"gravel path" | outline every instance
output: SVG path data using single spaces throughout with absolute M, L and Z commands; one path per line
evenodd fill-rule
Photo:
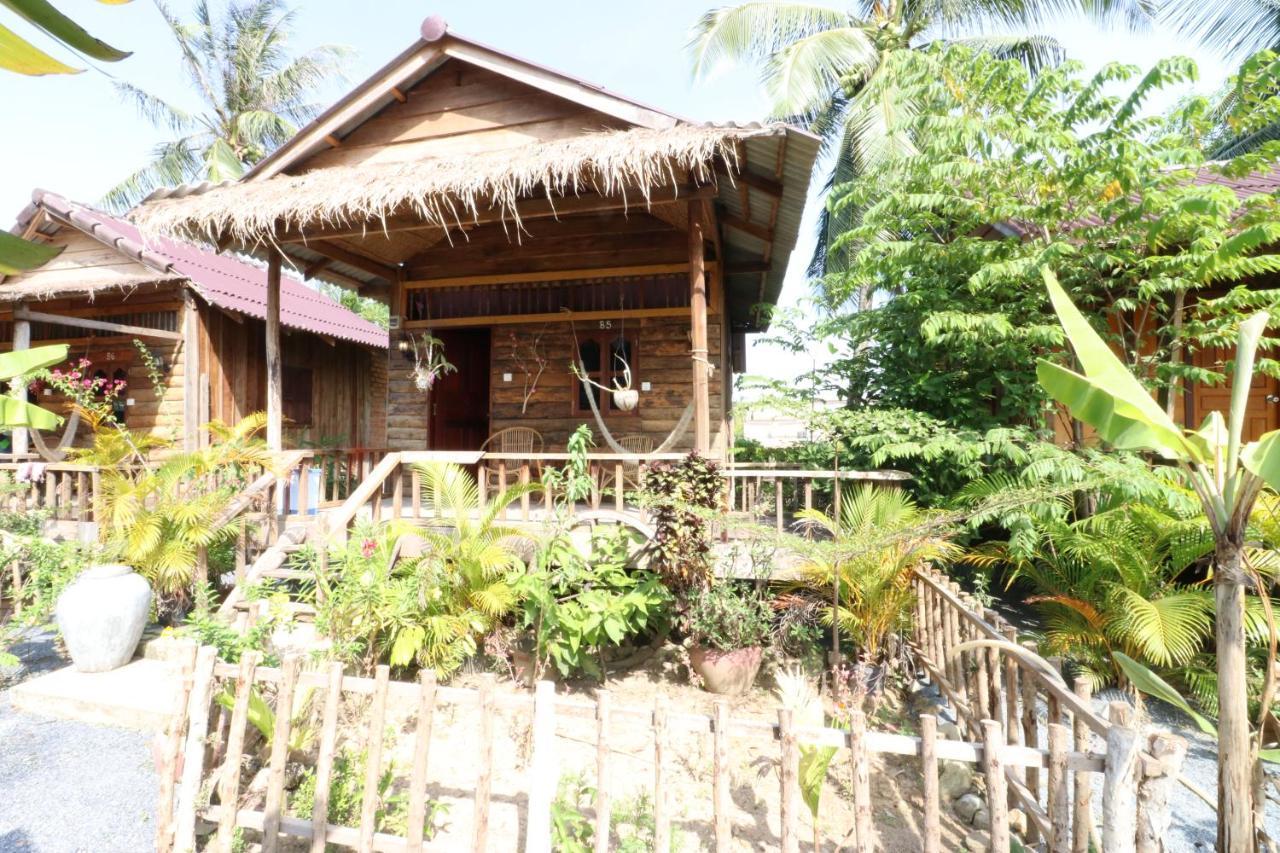
M 44 717 L 14 710 L 9 703 L 7 690 L 0 690 L 0 852 L 33 851 L 44 853 L 138 853 L 154 850 L 154 815 L 157 785 L 150 748 L 151 734 Z M 62 665 L 47 636 L 39 636 L 13 649 L 25 662 L 17 680 Z

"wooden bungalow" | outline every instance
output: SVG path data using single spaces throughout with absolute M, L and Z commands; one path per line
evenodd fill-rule
M 71 362 L 90 361 L 89 375 L 126 382 L 115 416 L 131 430 L 155 434 L 194 448 L 202 438 L 201 426 L 214 419 L 232 423 L 266 406 L 264 326 L 267 304 L 266 269 L 170 240 L 144 240 L 132 223 L 39 189 L 19 218 L 18 234 L 63 248 L 56 258 L 39 268 L 0 280 L 0 346 L 18 348 L 55 343 L 69 344 Z M 387 332 L 291 277 L 279 279 L 279 321 L 285 331 L 281 343 L 285 396 L 282 414 L 285 443 L 294 447 L 323 441 L 360 446 L 381 446 L 385 440 L 385 375 Z M 51 388 L 37 389 L 39 403 L 56 411 L 66 403 Z M 14 435 L 14 453 L 27 453 L 27 435 Z M 78 442 L 87 441 L 87 430 L 80 430 Z
M 179 238 L 255 254 L 267 262 L 269 292 L 280 285 L 283 264 L 388 301 L 393 327 L 387 367 L 387 443 L 390 450 L 476 450 L 509 426 L 532 429 L 534 449 L 559 450 L 579 423 L 591 424 L 602 449 L 687 450 L 723 455 L 731 442 L 732 376 L 744 369 L 745 335 L 765 330 L 794 244 L 819 141 L 786 125 L 709 125 L 689 121 L 456 35 L 437 18 L 428 18 L 415 42 L 235 183 L 187 186 L 158 192 L 131 214 L 148 239 Z M 267 311 L 268 410 L 275 423 L 287 414 L 288 374 L 273 365 L 280 357 L 269 303 Z M 611 388 L 629 372 L 640 401 L 630 410 L 569 372 L 576 359 L 596 384 Z M 443 342 L 444 358 L 458 369 L 425 386 L 417 372 L 431 338 Z

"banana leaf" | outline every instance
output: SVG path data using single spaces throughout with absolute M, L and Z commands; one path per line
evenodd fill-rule
M 27 402 L 6 394 L 0 394 L 0 427 L 26 427 L 38 430 L 49 430 L 56 429 L 62 420 L 58 415 Z
M 56 344 L 12 351 L 0 354 L 0 381 L 7 381 L 43 368 L 52 366 L 66 360 L 69 349 L 67 344 Z
M 51 260 L 63 251 L 63 247 L 50 245 L 28 241 L 0 229 L 0 275 L 5 276 L 12 275 L 41 266 Z M 0 50 L 4 50 L 1 42 L 0 44 Z
M 1209 719 L 1197 712 L 1179 692 L 1154 672 L 1142 664 L 1120 652 L 1112 652 L 1113 657 L 1126 676 L 1138 691 L 1162 700 L 1187 714 L 1195 722 L 1202 732 L 1213 737 L 1217 737 L 1217 729 Z
M 1245 446 L 1241 453 L 1241 464 L 1254 475 L 1258 477 L 1272 489 L 1280 490 L 1280 429 L 1263 434 L 1259 439 Z
M 0 5 L 6 6 L 31 23 L 74 50 L 101 61 L 116 62 L 130 56 L 130 52 L 122 51 L 96 38 L 45 0 L 0 0 Z
M 6 27 L 0 24 L 0 68 L 28 76 L 39 76 L 53 74 L 80 74 L 83 69 L 77 69 L 58 60 L 37 48 Z

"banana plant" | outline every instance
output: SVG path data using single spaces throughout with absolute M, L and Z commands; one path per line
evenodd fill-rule
M 93 36 L 45 0 L 0 0 L 0 4 L 72 50 L 91 58 L 106 62 L 116 62 L 131 56 L 130 52 L 120 50 Z M 30 76 L 79 73 L 84 70 L 70 66 L 45 52 L 0 23 L 0 69 Z M 98 0 L 106 5 L 121 5 L 131 0 Z
M 68 345 L 60 344 L 26 349 L 0 354 L 0 384 L 28 375 L 37 370 L 58 364 L 67 359 Z M 39 430 L 55 429 L 61 422 L 61 418 L 56 414 L 10 394 L 0 394 L 0 427 L 23 427 Z
M 1220 705 L 1218 767 L 1218 850 L 1239 853 L 1253 849 L 1255 833 L 1251 781 L 1260 743 L 1251 737 L 1246 680 L 1245 592 L 1249 582 L 1243 561 L 1246 527 L 1255 501 L 1263 487 L 1280 488 L 1280 431 L 1272 431 L 1247 444 L 1243 440 L 1246 409 L 1259 341 L 1270 317 L 1260 311 L 1239 324 L 1229 418 L 1211 411 L 1198 430 L 1187 430 L 1176 424 L 1078 311 L 1049 268 L 1042 270 L 1050 298 L 1083 373 L 1041 359 L 1036 370 L 1039 382 L 1049 395 L 1116 449 L 1150 452 L 1184 469 L 1200 500 L 1214 536 L 1215 633 Z

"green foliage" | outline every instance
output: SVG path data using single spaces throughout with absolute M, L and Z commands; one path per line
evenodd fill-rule
M 568 536 L 557 535 L 540 545 L 533 570 L 514 576 L 512 583 L 520 602 L 519 628 L 532 631 L 540 671 L 545 662 L 553 663 L 561 676 L 569 677 L 582 673 L 604 679 L 606 650 L 618 647 L 644 634 L 666 627 L 672 598 L 655 573 L 645 571 L 629 571 L 626 564 L 630 541 L 621 527 L 614 532 L 594 534 L 591 557 L 584 559 Z
M 4 5 L 27 22 L 77 53 L 105 62 L 117 62 L 131 55 L 108 44 L 93 36 L 74 21 L 60 12 L 46 0 L 5 0 Z M 84 70 L 71 67 L 49 55 L 4 26 L 0 24 L 0 68 L 23 75 L 36 76 L 51 74 L 74 74 Z M 104 3 L 118 4 L 129 0 L 99 0 Z
M 710 579 L 711 565 L 707 515 L 721 506 L 724 484 L 717 464 L 692 452 L 679 462 L 655 462 L 646 473 L 641 501 L 647 508 L 656 531 L 652 546 L 652 565 L 667 587 L 676 592 L 705 585 Z
M 236 179 L 297 131 L 320 111 L 314 99 L 319 88 L 340 78 L 350 51 L 336 46 L 322 46 L 297 56 L 289 52 L 289 40 L 295 26 L 295 14 L 280 0 L 250 0 L 224 7 L 203 3 L 196 5 L 193 20 L 180 21 L 166 4 L 157 4 L 180 53 L 182 77 L 191 83 L 198 106 L 195 112 L 124 81 L 114 83 L 119 96 L 135 106 L 140 116 L 175 136 L 155 148 L 153 160 L 111 190 L 103 201 L 115 209 L 127 209 L 155 188 L 201 179 L 216 182 Z
M 20 590 L 8 589 L 9 605 L 14 608 L 7 621 L 18 627 L 43 626 L 52 623 L 57 597 L 92 561 L 95 551 L 89 546 L 67 541 L 57 542 L 35 535 L 2 537 L 3 545 L 0 549 L 0 572 L 6 582 L 12 577 L 14 565 L 18 567 L 22 580 Z M 15 613 L 18 606 L 22 608 L 21 616 Z
M 388 329 L 390 324 L 390 308 L 383 302 L 360 294 L 350 288 L 319 281 L 316 284 L 320 292 L 332 299 L 343 307 L 382 329 Z
M 556 795 L 551 804 L 552 836 L 552 850 L 558 853 L 589 853 L 595 849 L 595 821 L 583 812 L 593 807 L 596 794 L 595 788 L 580 774 L 566 773 L 558 780 Z M 654 853 L 656 826 L 652 797 L 642 791 L 635 795 L 613 801 L 610 816 L 610 849 L 625 853 Z M 682 850 L 680 830 L 672 830 L 670 851 Z
M 949 541 L 955 532 L 953 523 L 939 514 L 919 509 L 911 497 L 900 490 L 863 484 L 844 496 L 839 516 L 833 517 L 816 509 L 803 511 L 799 515 L 824 535 L 808 543 L 806 561 L 800 569 L 800 580 L 791 586 L 797 594 L 806 594 L 823 603 L 824 624 L 837 626 L 842 636 L 856 645 L 866 661 L 878 664 L 889 651 L 889 638 L 906 626 L 912 601 L 911 581 L 915 570 L 952 559 L 959 549 Z
M 763 590 L 753 585 L 724 579 L 691 591 L 682 620 L 684 628 L 698 645 L 724 651 L 731 651 L 768 644 L 772 628 L 772 613 L 769 601 Z
M 145 452 L 161 442 L 135 435 L 116 424 L 89 415 L 95 429 L 93 446 L 75 453 L 77 461 L 101 466 L 98 500 L 99 537 L 105 549 L 146 577 L 158 594 L 181 606 L 190 599 L 198 550 L 215 547 L 237 536 L 243 522 L 226 517 L 227 509 L 252 478 L 271 468 L 272 458 L 259 434 L 265 426 L 265 414 L 253 414 L 232 427 L 214 421 L 207 426 L 212 442 L 201 450 L 171 453 L 158 462 L 148 461 Z
M 366 751 L 343 747 L 335 756 L 331 773 L 327 822 L 337 826 L 359 827 L 363 808 L 363 792 L 368 758 Z M 375 812 L 375 831 L 401 835 L 406 835 L 409 804 L 407 791 L 396 788 L 396 766 L 392 764 L 385 768 L 378 778 L 377 790 L 378 806 Z M 316 789 L 316 778 L 314 769 L 307 769 L 288 799 L 288 811 L 292 816 L 309 820 L 314 809 Z M 424 826 L 424 838 L 430 841 L 443 826 L 450 806 L 437 800 L 428 800 Z
M 262 655 L 261 664 L 267 666 L 277 666 L 281 663 L 278 655 L 268 651 L 267 644 L 272 634 L 281 624 L 281 619 L 271 611 L 257 619 L 242 633 L 206 608 L 198 607 L 188 614 L 178 633 L 192 638 L 201 646 L 214 646 L 218 651 L 218 659 L 237 664 L 246 652 L 256 652 Z
M 459 465 L 432 463 L 419 466 L 424 511 L 443 520 L 444 527 L 419 528 L 405 523 L 357 525 L 344 548 L 331 552 L 326 570 L 315 565 L 317 627 L 333 641 L 338 656 L 359 663 L 367 670 L 383 659 L 397 667 L 413 665 L 434 668 L 441 677 L 452 673 L 477 649 L 477 640 L 490 632 L 516 605 L 516 597 L 508 578 L 524 567 L 516 549 L 527 536 L 497 521 L 503 509 L 531 490 L 517 487 L 495 496 L 489 504 L 481 508 L 477 486 L 470 473 Z M 403 556 L 400 551 L 411 536 L 419 556 Z

